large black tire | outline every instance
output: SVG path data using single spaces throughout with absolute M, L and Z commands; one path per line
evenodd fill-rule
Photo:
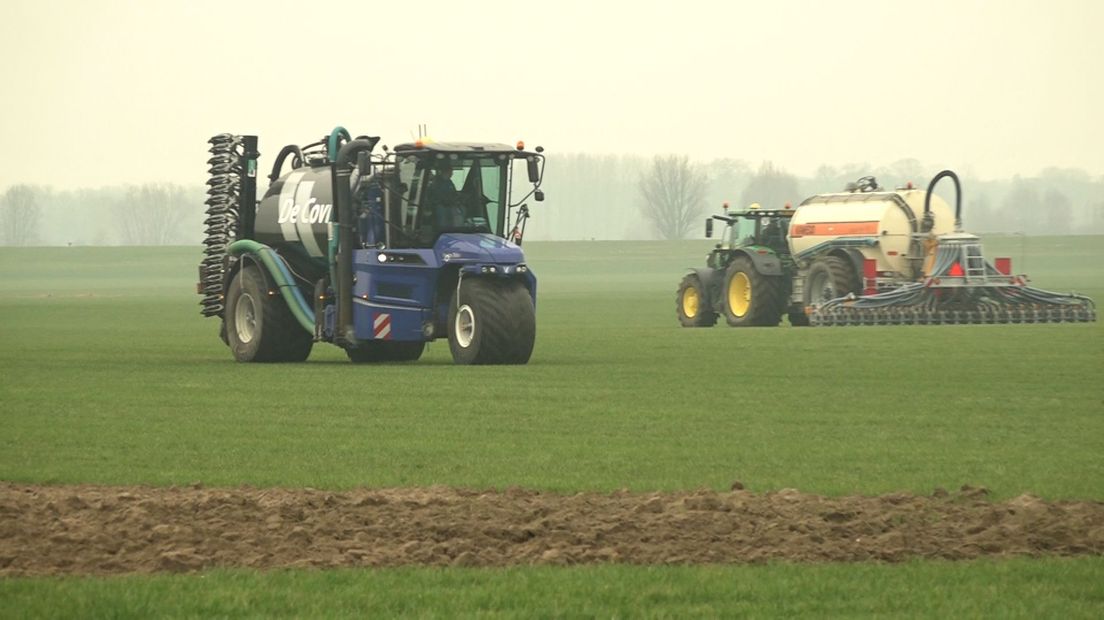
M 454 362 L 458 364 L 524 364 L 528 362 L 534 346 L 536 328 L 534 307 L 529 291 L 520 280 L 493 278 L 471 277 L 463 280 L 450 305 L 448 324 L 448 339 Z
M 851 264 L 847 261 L 838 257 L 828 256 L 816 260 L 810 267 L 804 282 L 804 302 L 806 307 L 822 304 L 830 300 L 845 296 L 850 293 L 861 294 L 861 283 L 857 274 Z
M 682 279 L 677 290 L 676 299 L 676 311 L 680 324 L 684 327 L 710 327 L 716 323 L 716 314 L 712 309 L 707 293 L 699 277 L 695 274 L 688 274 Z
M 424 351 L 425 343 L 420 341 L 411 342 L 405 341 L 369 340 L 360 342 L 356 348 L 346 349 L 347 356 L 354 363 L 395 362 L 405 362 L 418 360 Z
M 250 265 L 242 268 L 234 277 L 227 293 L 225 318 L 227 340 L 236 360 L 242 362 L 299 362 L 307 359 L 313 344 L 313 336 L 298 323 L 285 302 L 281 297 L 269 295 L 261 274 L 255 266 Z
M 751 260 L 745 256 L 737 256 L 731 263 L 726 271 L 723 289 L 722 307 L 728 325 L 735 327 L 756 326 L 775 326 L 780 323 L 786 304 L 784 279 L 779 276 L 764 276 L 756 270 Z

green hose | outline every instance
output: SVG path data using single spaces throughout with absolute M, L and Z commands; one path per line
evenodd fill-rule
M 247 239 L 243 239 L 233 242 L 227 250 L 231 255 L 236 256 L 247 254 L 259 259 L 265 266 L 281 290 L 289 308 L 296 319 L 309 333 L 314 334 L 315 328 L 315 319 L 313 311 L 294 282 L 289 269 L 283 259 L 269 246 Z
M 347 144 L 351 139 L 350 135 L 344 127 L 338 126 L 332 130 L 328 140 L 328 156 L 331 162 L 335 161 L 340 147 L 338 143 L 339 138 L 343 138 Z

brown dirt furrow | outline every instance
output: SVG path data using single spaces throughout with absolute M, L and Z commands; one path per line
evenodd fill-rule
M 101 574 L 193 571 L 215 567 L 282 568 L 422 565 L 491 566 L 617 562 L 638 564 L 752 563 L 771 560 L 803 562 L 899 561 L 912 558 L 970 559 L 985 556 L 1104 555 L 1104 503 L 1091 501 L 1043 501 L 1027 494 L 1004 502 L 987 501 L 985 490 L 966 486 L 953 494 L 938 490 L 931 496 L 893 494 L 874 497 L 825 497 L 788 490 L 758 495 L 750 492 L 586 493 L 566 495 L 517 489 L 482 491 L 438 487 L 330 492 L 308 489 L 279 489 L 175 487 L 45 486 L 0 483 L 0 575 Z

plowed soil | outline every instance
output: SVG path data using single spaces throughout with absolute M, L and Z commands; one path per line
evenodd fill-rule
M 525 490 L 479 491 L 436 487 L 338 492 L 303 489 L 229 489 L 84 486 L 40 486 L 0 483 L 0 575 L 103 574 L 194 571 L 214 567 L 339 567 L 421 565 L 493 566 L 614 562 L 644 564 L 752 563 L 773 560 L 800 562 L 899 561 L 912 558 L 965 559 L 992 556 L 1104 554 L 1104 503 L 1085 501 L 1046 502 L 1027 494 L 1004 502 L 989 502 L 985 489 L 966 487 L 952 494 L 938 489 L 930 496 L 895 494 L 873 497 L 825 497 L 788 490 L 770 493 L 700 491 L 644 494 L 624 492 L 565 495 Z

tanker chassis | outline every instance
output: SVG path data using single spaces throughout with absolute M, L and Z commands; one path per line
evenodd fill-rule
M 352 362 L 413 361 L 422 355 L 426 342 L 447 336 L 454 362 L 462 364 L 524 364 L 529 360 L 535 340 L 536 280 L 520 247 L 529 213 L 525 199 L 544 200 L 540 186 L 544 165 L 543 149 L 487 143 L 435 143 L 424 139 L 375 154 L 378 137 L 360 136 L 354 139 L 340 126 L 317 143 L 285 146 L 275 158 L 265 196 L 256 200 L 257 137 L 222 134 L 211 138 L 205 248 L 197 285 L 202 315 L 221 319 L 220 336 L 241 362 L 290 362 L 306 360 L 315 342 L 329 342 L 343 348 Z M 515 162 L 523 164 L 532 187 L 521 200 L 510 202 Z
M 706 222 L 706 237 L 711 236 L 714 219 L 728 224 L 724 238 L 709 255 L 706 267 L 693 269 L 682 280 L 676 292 L 676 312 L 681 325 L 688 327 L 712 326 L 720 314 L 730 326 L 773 326 L 786 314 L 792 325 L 846 325 L 1084 322 L 1096 321 L 1094 301 L 1081 295 L 1055 293 L 1028 286 L 1025 276 L 1011 274 L 1011 260 L 999 257 L 992 265 L 984 258 L 979 237 L 962 231 L 960 182 L 954 173 L 946 169 L 935 176 L 926 191 L 907 186 L 887 192 L 873 177 L 863 177 L 839 193 L 815 195 L 794 208 L 764 209 L 758 206 L 713 217 Z M 941 179 L 953 180 L 956 198 L 955 210 L 931 191 Z

